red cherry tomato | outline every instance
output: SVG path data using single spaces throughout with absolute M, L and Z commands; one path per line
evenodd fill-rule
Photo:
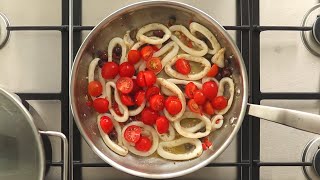
M 175 64 L 175 67 L 178 72 L 185 75 L 189 74 L 191 72 L 191 68 L 190 64 L 187 60 L 183 59 L 178 59 Z
M 160 72 L 162 70 L 162 66 L 160 58 L 157 57 L 153 57 L 148 60 L 147 61 L 146 65 L 147 69 L 152 71 L 156 74 Z
M 131 92 L 129 93 L 133 95 L 134 95 L 139 91 L 142 89 L 139 85 L 138 87 L 137 80 L 136 79 L 132 79 L 133 83 L 133 88 Z
M 170 113 L 168 114 L 174 115 L 178 114 L 181 110 L 182 109 L 182 105 L 178 97 L 174 96 L 170 96 L 166 99 L 165 104 L 165 106 L 166 110 Z
M 120 99 L 123 104 L 127 106 L 131 106 L 135 105 L 134 101 L 133 100 L 130 96 L 125 94 L 121 94 L 120 97 Z
M 147 87 L 146 94 L 146 99 L 148 100 L 154 95 L 156 95 L 160 93 L 160 88 L 156 86 L 152 86 L 148 88 Z
M 161 116 L 157 118 L 156 123 L 156 128 L 159 134 L 163 134 L 168 132 L 169 126 L 169 121 L 165 116 Z
M 217 96 L 218 90 L 218 86 L 215 82 L 211 81 L 207 81 L 209 82 L 205 82 L 202 87 L 203 94 L 209 99 L 211 100 Z
M 141 113 L 141 121 L 145 124 L 149 125 L 153 125 L 158 117 L 159 117 L 159 113 L 158 112 L 151 109 L 151 108 L 148 107 L 144 109 Z
M 203 150 L 207 150 L 208 148 L 205 143 L 202 143 L 202 146 Z
M 111 119 L 107 116 L 102 116 L 100 119 L 100 124 L 101 128 L 104 132 L 104 133 L 108 134 L 111 133 L 114 127 Z
M 194 99 L 197 104 L 200 105 L 204 104 L 206 100 L 206 98 L 202 90 L 196 90 L 194 94 Z
M 185 87 L 185 92 L 187 96 L 187 97 L 191 99 L 192 98 L 194 98 L 194 94 L 198 89 L 196 85 L 192 82 L 189 82 Z
M 151 140 L 147 137 L 143 136 L 141 136 L 137 142 L 136 141 L 135 148 L 139 151 L 145 152 L 149 151 L 152 145 L 152 144 Z
M 112 105 L 112 106 L 114 110 L 117 115 L 122 116 L 122 114 L 117 103 L 115 101 Z
M 219 70 L 219 67 L 215 64 L 213 64 L 211 68 L 207 74 L 208 77 L 214 77 L 218 74 Z
M 212 141 L 211 143 L 208 137 L 204 137 L 202 140 L 202 144 L 203 142 L 207 148 L 210 148 L 212 145 Z
M 202 107 L 202 108 L 204 112 L 205 113 L 209 115 L 213 115 L 214 114 L 214 110 L 210 101 L 206 101 Z
M 190 99 L 187 104 L 189 109 L 193 112 L 198 113 L 202 114 L 201 113 L 201 110 L 199 105 L 196 103 L 194 99 Z
M 139 71 L 141 72 L 138 72 L 136 79 L 137 85 L 141 87 L 145 87 L 146 85 L 144 73 L 144 71 Z
M 144 59 L 146 61 L 152 57 L 154 52 L 153 48 L 151 48 L 153 47 L 149 45 L 144 47 L 143 47 L 140 52 L 141 52 L 142 59 Z
M 150 98 L 149 102 L 151 109 L 155 110 L 156 111 L 160 111 L 164 109 L 164 103 L 165 99 L 164 96 L 157 94 L 159 95 L 155 95 Z
M 137 50 L 130 50 L 128 54 L 128 62 L 132 64 L 136 64 L 140 60 L 141 56 L 140 52 Z
M 95 97 L 101 95 L 102 93 L 102 86 L 100 82 L 98 81 L 91 81 L 88 85 L 88 92 L 90 95 Z
M 132 125 L 130 126 L 125 130 L 124 135 L 125 140 L 130 143 L 137 143 L 140 138 L 141 138 L 141 134 L 142 130 L 139 126 Z
M 144 71 L 144 75 L 146 86 L 149 87 L 155 84 L 157 78 L 156 77 L 155 73 L 152 71 L 146 70 L 148 71 Z
M 228 103 L 226 98 L 223 96 L 218 96 L 214 98 L 214 100 L 213 98 L 211 102 L 214 109 L 221 110 L 225 108 L 226 106 L 227 108 L 227 103 Z
M 131 78 L 127 77 L 122 77 L 118 79 L 116 83 L 116 87 L 121 93 L 126 94 L 130 93 L 133 89 L 134 83 L 133 85 L 133 80 Z
M 114 79 L 119 72 L 119 67 L 117 63 L 113 62 L 106 62 L 103 66 L 101 70 L 101 74 L 104 79 Z
M 99 113 L 106 113 L 108 110 L 109 103 L 107 99 L 103 98 L 96 98 L 93 102 L 93 108 Z
M 135 104 L 139 106 L 145 101 L 145 92 L 142 90 L 138 91 L 135 95 Z
M 158 51 L 160 49 L 158 47 L 153 45 L 154 46 L 150 46 L 153 48 L 154 52 Z
M 135 73 L 135 69 L 133 65 L 131 63 L 127 62 L 123 62 L 119 67 L 119 73 L 120 77 L 129 77 L 131 78 Z

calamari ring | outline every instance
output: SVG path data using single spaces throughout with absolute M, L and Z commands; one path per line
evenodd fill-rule
M 126 53 L 127 55 L 126 50 L 127 52 L 126 46 L 124 40 L 118 37 L 116 37 L 110 40 L 112 41 L 109 42 L 108 49 L 108 62 L 110 62 L 114 59 L 112 57 L 114 47 L 118 44 L 121 46 L 122 50 L 122 52 L 120 60 L 120 64 L 126 61 L 127 57 L 126 59 Z
M 171 49 L 171 50 L 166 56 L 161 59 L 162 68 L 164 68 L 167 63 L 178 54 L 179 48 L 179 46 L 173 41 L 171 41 L 156 52 L 153 55 L 153 57 L 159 57 L 166 53 L 167 52 Z
M 116 88 L 116 84 L 114 82 L 110 81 L 106 83 L 106 97 L 109 102 L 109 110 L 115 120 L 119 122 L 124 122 L 128 120 L 129 116 L 129 114 L 127 106 L 124 105 L 120 99 L 119 94 Z M 122 112 L 121 113 L 124 115 L 120 116 L 117 114 L 112 106 L 111 89 L 112 86 L 114 89 L 114 98 L 119 107 L 120 111 L 121 111 L 122 108 Z
M 222 48 L 212 57 L 211 62 L 216 64 L 218 67 L 223 68 L 224 68 L 225 65 L 224 60 L 224 54 L 226 50 L 225 48 Z
M 202 84 L 206 83 L 204 82 L 213 81 L 218 85 L 219 85 L 219 82 L 216 78 L 212 77 L 205 77 L 201 80 Z
M 141 60 L 140 58 L 139 62 L 134 65 L 135 69 L 140 71 L 144 71 L 146 67 L 146 65 L 144 61 L 145 60 Z M 136 43 L 132 46 L 131 50 L 137 50 L 142 46 L 147 43 L 143 42 L 140 42 L 142 41 Z M 160 49 L 162 46 L 162 44 L 160 44 L 158 45 L 155 46 Z M 140 67 L 141 66 L 143 67 Z
M 186 54 L 182 54 L 178 55 L 170 61 L 169 62 L 165 67 L 165 71 L 168 75 L 177 79 L 190 80 L 197 80 L 201 79 L 206 76 L 206 75 L 209 71 L 211 67 L 211 66 L 210 62 L 206 59 L 202 57 L 190 56 L 192 55 Z M 197 73 L 185 75 L 178 72 L 172 68 L 172 67 L 177 60 L 179 59 L 182 58 L 186 60 L 191 61 L 198 63 L 199 63 L 203 66 L 204 66 L 203 70 Z
M 202 154 L 203 151 L 201 141 L 198 139 L 183 138 L 185 137 L 171 141 L 165 142 L 160 142 L 158 147 L 157 152 L 162 158 L 170 160 L 187 160 L 192 159 L 198 157 Z M 170 147 L 168 148 L 179 146 L 183 144 L 191 144 L 195 146 L 195 147 L 191 152 L 187 152 L 182 154 L 175 154 L 165 150 L 165 147 Z
M 127 147 L 129 151 L 136 155 L 141 156 L 149 156 L 151 155 L 157 150 L 159 142 L 159 138 L 155 129 L 148 125 L 145 125 L 143 122 L 139 121 L 134 121 L 130 123 L 129 123 L 123 127 L 122 132 L 123 144 Z M 146 152 L 138 151 L 135 147 L 130 145 L 124 138 L 124 133 L 127 128 L 132 125 L 138 126 L 142 128 L 142 134 L 147 134 L 152 136 L 152 144 L 151 148 L 147 151 Z
M 140 41 L 150 44 L 161 44 L 168 40 L 169 39 L 171 35 L 171 31 L 165 26 L 161 24 L 157 23 L 152 23 L 147 25 L 146 25 L 140 28 L 138 32 L 137 33 L 136 38 L 139 42 Z M 161 30 L 165 33 L 163 37 L 162 38 L 148 37 L 143 34 L 150 31 L 154 31 L 152 30 Z
M 100 58 L 97 58 L 93 59 L 90 63 L 88 71 L 88 84 L 92 81 L 94 81 L 94 74 L 95 74 L 94 72 L 96 68 L 97 64 L 98 66 L 98 60 L 99 62 Z M 106 97 L 106 93 L 105 84 L 106 84 L 105 80 L 102 76 L 101 74 L 101 70 L 102 69 L 98 68 L 98 72 L 99 82 L 101 83 L 102 87 L 102 95 L 101 95 L 98 97 L 102 98 Z M 96 97 L 91 96 L 92 100 L 96 99 Z
M 224 120 L 223 121 L 224 117 L 221 115 L 216 115 L 211 118 L 212 127 L 212 131 L 214 131 L 221 128 L 223 124 Z M 216 121 L 219 120 L 219 121 L 217 124 Z
M 127 153 L 128 155 L 128 149 L 124 146 L 123 145 L 122 139 L 120 135 L 121 135 L 121 128 L 118 122 L 114 120 L 113 119 L 111 115 L 112 114 L 106 113 L 104 114 L 99 114 L 97 118 L 97 123 L 100 134 L 103 140 L 108 147 L 113 151 L 118 154 L 122 156 L 125 156 Z M 117 137 L 118 143 L 113 142 L 109 137 L 109 135 L 105 133 L 104 132 L 101 127 L 100 124 L 100 118 L 103 116 L 108 116 L 112 121 L 114 127 L 116 131 L 118 136 Z
M 201 138 L 206 136 L 210 134 L 212 127 L 211 122 L 206 116 L 191 112 L 185 112 L 183 116 L 181 118 L 174 122 L 174 126 L 177 132 L 181 135 L 188 138 Z M 187 128 L 182 127 L 181 124 L 180 124 L 183 119 L 187 119 L 185 118 L 195 118 L 200 119 L 203 123 L 204 121 L 205 127 L 205 132 L 190 132 L 185 129 Z
M 169 124 L 169 128 L 167 133 L 160 134 L 158 131 L 156 131 L 160 139 L 164 141 L 170 141 L 174 140 L 176 134 L 174 128 L 170 122 Z M 156 125 L 154 125 L 154 129 L 156 129 Z
M 172 32 L 171 39 L 179 45 L 182 50 L 191 55 L 196 56 L 203 56 L 208 53 L 208 46 L 201 40 L 192 35 L 187 28 L 181 25 L 174 25 L 168 28 L 173 32 L 175 31 L 179 31 L 181 32 L 194 43 L 196 43 L 194 44 L 202 49 L 200 50 L 196 50 L 191 48 L 186 45 L 176 36 Z
M 228 88 L 230 96 L 228 100 L 227 108 L 226 106 L 224 109 L 220 110 L 216 110 L 215 113 L 218 114 L 222 115 L 226 113 L 230 108 L 232 104 L 234 96 L 234 83 L 232 79 L 228 77 L 225 77 L 221 79 L 219 84 L 218 93 L 217 95 L 219 96 L 223 96 L 225 89 L 224 87 L 227 83 L 229 86 L 229 88 Z
M 134 45 L 134 41 L 131 39 L 130 35 L 130 31 L 126 31 L 126 32 L 123 38 L 124 42 L 128 49 L 132 49 L 130 48 Z
M 205 36 L 208 39 L 211 44 L 213 48 L 214 49 L 209 49 L 209 46 L 208 49 L 208 53 L 211 54 L 216 54 L 221 48 L 221 47 L 215 36 L 210 32 L 207 28 L 200 24 L 195 22 L 191 22 L 189 26 L 190 31 L 194 36 L 196 32 L 198 32 Z
M 198 89 L 202 89 L 202 84 L 198 83 L 200 82 L 192 81 L 183 80 L 175 79 L 167 79 L 168 81 L 178 85 L 186 85 L 191 82 L 195 84 L 196 85 Z M 163 90 L 168 92 L 163 93 L 165 94 L 169 92 L 170 94 L 170 91 L 164 88 L 163 87 L 162 92 Z M 187 96 L 184 92 L 185 97 L 187 97 Z
M 157 84 L 161 84 L 159 85 L 163 86 L 175 94 L 179 99 L 182 105 L 182 107 L 181 111 L 177 114 L 173 116 L 165 109 L 163 110 L 164 114 L 169 121 L 175 121 L 182 117 L 185 111 L 186 107 L 186 100 L 182 92 L 179 87 L 178 87 L 174 84 L 162 78 L 157 78 Z

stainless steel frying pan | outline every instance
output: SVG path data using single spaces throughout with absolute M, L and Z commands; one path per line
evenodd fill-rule
M 73 66 L 70 85 L 70 97 L 71 105 L 75 121 L 82 135 L 89 145 L 98 156 L 105 161 L 116 168 L 133 175 L 151 178 L 167 178 L 181 176 L 192 172 L 206 165 L 216 158 L 225 150 L 237 133 L 241 125 L 248 107 L 248 114 L 279 123 L 299 129 L 315 133 L 320 133 L 320 116 L 312 114 L 290 110 L 249 104 L 247 104 L 248 94 L 248 83 L 245 65 L 237 47 L 223 27 L 209 15 L 198 9 L 182 3 L 163 1 L 146 1 L 127 6 L 115 12 L 100 22 L 88 36 L 83 43 L 76 56 Z M 232 64 L 234 70 L 233 77 L 235 84 L 235 90 L 236 94 L 231 108 L 225 117 L 226 121 L 221 129 L 210 136 L 210 140 L 214 142 L 213 150 L 206 151 L 198 158 L 189 161 L 177 162 L 170 161 L 155 157 L 140 157 L 130 154 L 124 157 L 122 157 L 111 151 L 104 143 L 100 136 L 96 122 L 96 118 L 97 114 L 90 108 L 86 106 L 87 97 L 87 73 L 89 64 L 92 59 L 92 52 L 99 49 L 106 49 L 108 43 L 112 38 L 117 36 L 122 37 L 126 31 L 141 27 L 149 23 L 158 22 L 166 24 L 170 16 L 175 16 L 178 24 L 188 26 L 190 20 L 198 22 L 206 27 L 215 34 L 221 45 L 227 48 L 226 57 L 233 55 Z M 233 119 L 232 124 L 227 120 Z

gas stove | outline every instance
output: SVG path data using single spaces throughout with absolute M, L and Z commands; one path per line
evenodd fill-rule
M 0 10 L 0 82 L 0 86 L 18 94 L 24 103 L 31 111 L 36 110 L 41 116 L 49 130 L 61 131 L 69 138 L 70 160 L 70 179 L 80 180 L 125 179 L 141 179 L 116 170 L 99 158 L 88 146 L 82 138 L 73 121 L 69 106 L 69 76 L 72 60 L 83 40 L 93 27 L 105 17 L 119 8 L 138 1 L 132 0 L 106 1 L 102 0 L 74 0 L 54 1 L 32 0 L 15 2 L 11 0 L 2 0 Z M 319 1 L 309 0 L 294 2 L 287 0 L 243 0 L 237 1 L 199 0 L 179 0 L 198 8 L 209 14 L 224 26 L 231 35 L 241 51 L 249 73 L 250 91 L 249 103 L 261 104 L 300 110 L 319 114 L 320 102 L 320 45 L 315 42 L 320 30 L 313 27 L 320 12 Z M 237 137 L 223 154 L 216 160 L 204 168 L 191 174 L 176 179 L 249 179 L 276 180 L 280 179 L 301 180 L 309 178 L 320 179 L 315 173 L 313 165 L 319 168 L 319 164 L 314 165 L 314 156 L 320 144 L 318 135 L 301 131 L 255 118 L 246 116 Z M 61 141 L 50 138 L 51 145 L 46 145 L 48 150 L 52 146 L 52 158 L 46 163 L 50 168 L 46 176 L 46 180 L 61 180 L 61 168 L 63 164 L 61 156 Z M 69 13 L 73 21 L 71 29 L 69 23 Z

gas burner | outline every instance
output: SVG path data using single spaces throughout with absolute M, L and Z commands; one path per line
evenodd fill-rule
M 2 13 L 0 11 L 0 49 L 5 46 L 5 45 L 7 42 L 9 38 L 10 32 L 11 31 L 7 30 L 7 27 L 10 25 L 9 22 L 8 18 Z
M 317 56 L 320 56 L 320 13 L 319 15 L 320 9 L 320 4 L 317 4 L 308 11 L 304 17 L 302 23 L 302 27 L 308 27 L 312 26 L 312 31 L 302 31 L 301 34 L 302 40 L 306 48 L 313 54 Z
M 312 162 L 313 165 L 311 166 L 306 166 L 302 167 L 304 174 L 307 178 L 311 180 L 318 179 L 320 178 L 320 138 L 316 138 L 308 143 L 305 147 L 302 158 L 303 163 L 304 162 Z

